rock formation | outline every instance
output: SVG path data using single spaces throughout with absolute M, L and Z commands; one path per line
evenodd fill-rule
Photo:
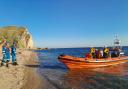
M 2 45 L 3 39 L 6 39 L 8 43 L 9 41 L 10 45 L 14 42 L 18 43 L 17 44 L 17 47 L 20 48 L 28 48 L 26 49 L 30 48 L 30 49 L 34 47 L 33 40 L 31 35 L 25 27 L 21 27 L 11 26 L 6 26 L 8 27 L 4 27 L 0 28 L 0 42 Z

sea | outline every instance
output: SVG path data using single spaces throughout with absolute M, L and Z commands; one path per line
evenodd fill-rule
M 48 83 L 54 87 L 52 89 L 128 89 L 128 63 L 121 64 L 108 67 L 99 68 L 91 69 L 73 69 L 69 70 L 65 65 L 58 60 L 58 56 L 62 54 L 74 56 L 79 57 L 85 57 L 85 54 L 88 53 L 90 48 L 82 47 L 84 48 L 56 48 L 45 50 L 38 50 L 34 52 L 36 52 L 38 56 L 38 60 L 40 65 L 38 69 L 38 72 L 43 79 L 47 80 Z M 122 49 L 125 53 L 125 55 L 128 55 L 128 47 L 126 46 L 124 47 L 122 47 Z M 49 87 L 50 86 L 44 86 L 46 87 L 41 89 L 50 89 Z M 78 66 L 80 65 L 75 65 Z

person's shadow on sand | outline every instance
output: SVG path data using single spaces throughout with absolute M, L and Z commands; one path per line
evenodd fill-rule
M 25 65 L 26 67 L 35 68 L 39 68 L 41 66 L 39 65 Z
M 41 65 L 37 64 L 39 65 L 24 65 L 27 67 L 34 68 L 38 68 L 51 69 L 65 69 L 67 68 L 62 66 L 56 65 Z
M 66 69 L 66 67 L 58 65 L 42 65 L 41 68 L 50 69 Z

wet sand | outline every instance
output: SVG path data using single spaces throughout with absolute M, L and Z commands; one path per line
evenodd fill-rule
M 31 51 L 25 50 L 18 50 L 17 56 L 18 66 L 14 66 L 10 64 L 9 63 L 9 68 L 8 68 L 5 66 L 0 67 L 0 89 L 41 89 L 41 79 L 37 73 L 36 72 L 37 67 L 38 69 L 38 64 L 37 60 L 35 60 L 37 56 L 36 55 L 36 54 Z M 0 56 L 1 57 L 0 59 L 2 59 L 2 53 Z

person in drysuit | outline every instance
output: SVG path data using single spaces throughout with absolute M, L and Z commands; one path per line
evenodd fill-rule
M 90 52 L 92 59 L 96 57 L 95 50 L 96 52 L 95 48 L 91 47 L 93 48 L 90 48 Z
M 109 56 L 109 48 L 105 47 L 103 50 L 103 56 L 104 58 L 108 58 Z
M 16 43 L 14 41 L 13 44 L 11 47 L 11 51 L 12 59 L 12 63 L 13 65 L 17 65 L 16 54 L 17 54 L 16 51 Z
M 5 62 L 6 64 L 6 66 L 7 68 L 10 60 L 10 54 L 11 48 L 10 50 L 9 43 L 7 42 L 3 45 L 2 49 L 3 57 L 1 64 L 1 67 Z

